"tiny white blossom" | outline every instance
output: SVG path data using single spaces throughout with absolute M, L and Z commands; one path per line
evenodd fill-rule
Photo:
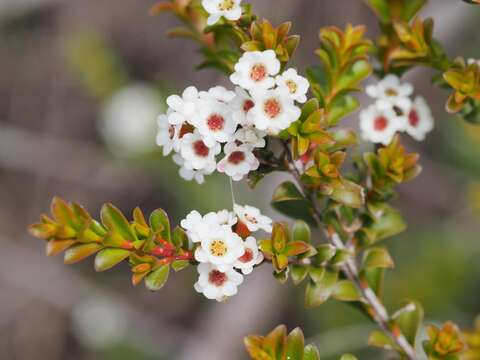
M 210 263 L 216 265 L 220 271 L 225 271 L 232 267 L 236 260 L 244 254 L 245 250 L 243 246 L 243 241 L 239 235 L 233 232 L 231 228 L 227 226 L 214 226 L 206 221 L 205 223 L 210 225 L 209 231 L 203 234 L 201 240 L 200 245 L 195 251 L 195 258 L 198 262 L 205 263 Z
M 178 151 L 180 147 L 180 135 L 181 125 L 173 125 L 168 122 L 168 116 L 173 111 L 169 109 L 166 114 L 159 115 L 157 119 L 158 129 L 156 140 L 157 145 L 163 147 L 163 155 L 165 156 L 169 155 L 172 150 Z
M 474 59 L 475 58 L 470 58 L 467 60 L 467 64 L 469 65 L 478 64 L 476 65 L 480 66 L 480 60 Z
M 233 212 L 225 209 L 217 212 L 210 212 L 206 214 L 203 218 L 203 221 L 209 224 L 209 226 L 220 226 L 225 225 L 229 227 L 231 227 L 236 224 L 237 220 L 236 214 Z
M 226 174 L 236 181 L 240 180 L 251 171 L 256 170 L 259 166 L 259 162 L 249 147 L 242 145 L 238 146 L 234 143 L 230 143 L 224 146 L 225 157 L 218 162 L 217 169 L 218 171 Z
M 233 113 L 233 117 L 234 121 L 243 126 L 249 126 L 254 124 L 248 123 L 247 119 L 247 115 L 250 109 L 254 106 L 254 102 L 248 93 L 243 89 L 239 87 L 235 87 L 235 96 L 229 104 L 230 107 Z
M 396 106 L 402 109 L 409 108 L 411 104 L 409 97 L 413 92 L 413 85 L 409 83 L 401 83 L 399 78 L 396 75 L 390 74 L 376 84 L 367 86 L 366 93 L 370 96 L 377 99 L 377 106 L 381 108 L 387 108 Z
M 246 239 L 244 243 L 243 243 L 245 250 L 244 254 L 238 258 L 234 265 L 234 267 L 241 270 L 244 275 L 250 274 L 253 270 L 254 266 L 260 264 L 264 259 L 263 253 L 259 251 L 256 239 L 251 236 Z
M 239 141 L 244 145 L 252 149 L 255 148 L 261 148 L 265 147 L 266 143 L 265 139 L 266 133 L 265 131 L 259 130 L 253 127 L 243 127 L 238 129 L 235 133 L 235 140 Z
M 263 51 L 259 51 L 245 52 L 235 65 L 235 72 L 229 76 L 233 84 L 238 85 L 247 90 L 257 88 L 268 89 L 275 86 L 275 81 L 272 76 L 277 75 L 280 69 L 280 63 L 273 50 L 267 50 Z
M 206 222 L 201 214 L 198 211 L 194 210 L 187 215 L 185 219 L 181 220 L 180 224 L 182 228 L 186 231 L 188 238 L 194 243 L 199 243 L 204 235 L 208 232 L 209 223 Z
M 262 215 L 259 209 L 248 205 L 242 206 L 234 203 L 234 211 L 238 217 L 239 221 L 246 225 L 249 230 L 253 232 L 257 231 L 261 229 L 269 233 L 272 231 L 272 219 L 264 215 Z
M 233 140 L 233 135 L 237 127 L 237 123 L 233 120 L 231 111 L 227 104 L 214 99 L 206 100 L 207 99 L 199 101 L 198 111 L 194 119 L 199 132 L 202 136 L 204 143 L 208 146 L 214 146 L 217 142 L 224 143 Z
M 296 101 L 300 103 L 304 103 L 307 99 L 306 94 L 309 88 L 309 83 L 307 79 L 299 75 L 298 74 L 296 69 L 291 68 L 276 77 L 276 83 L 279 89 L 283 91 L 291 98 Z
M 252 92 L 255 106 L 249 111 L 247 116 L 255 125 L 256 128 L 260 130 L 265 130 L 268 134 L 277 135 L 280 131 L 289 127 L 291 123 L 292 123 L 298 119 L 301 113 L 301 109 L 294 105 L 293 100 L 281 91 L 276 89 L 274 90 L 256 90 Z
M 221 86 L 216 86 L 211 88 L 207 91 L 200 91 L 198 96 L 202 99 L 213 99 L 221 102 L 228 103 L 233 100 L 236 95 L 235 92 L 226 89 L 225 87 Z
M 203 184 L 205 180 L 205 175 L 210 175 L 215 171 L 216 167 L 214 162 L 209 163 L 207 167 L 198 170 L 185 167 L 185 161 L 180 154 L 174 154 L 172 158 L 176 164 L 180 166 L 179 173 L 180 177 L 181 177 L 185 180 L 189 181 L 194 180 L 199 184 Z
M 182 96 L 176 95 L 171 95 L 166 99 L 167 105 L 174 111 L 170 114 L 168 119 L 170 123 L 175 125 L 184 123 L 186 121 L 192 124 L 191 120 L 192 116 L 196 113 L 197 109 L 197 104 L 199 97 L 198 90 L 194 86 L 190 86 L 183 91 Z
M 211 212 L 203 216 L 197 211 L 193 210 L 181 221 L 180 225 L 186 232 L 191 241 L 194 243 L 200 242 L 203 237 L 206 236 L 211 229 L 215 227 L 224 226 L 232 227 L 237 221 L 235 213 L 227 210 L 223 210 L 216 212 Z
M 232 268 L 222 271 L 212 264 L 206 263 L 202 263 L 198 265 L 197 269 L 199 273 L 199 279 L 194 285 L 194 289 L 209 299 L 221 301 L 236 294 L 238 290 L 237 288 L 243 281 L 243 276 Z
M 180 153 L 185 162 L 184 164 L 185 168 L 198 170 L 205 169 L 209 169 L 216 164 L 215 156 L 220 153 L 221 149 L 220 145 L 217 143 L 210 147 L 204 142 L 202 136 L 196 131 L 185 135 L 182 138 L 180 149 Z
M 222 16 L 229 20 L 233 21 L 237 20 L 241 17 L 242 11 L 240 4 L 242 0 L 202 0 L 202 5 L 206 11 L 210 14 L 207 21 L 207 25 L 212 25 L 216 23 Z
M 430 109 L 428 105 L 423 97 L 418 96 L 415 99 L 410 110 L 408 111 L 407 115 L 407 119 L 405 127 L 405 131 L 417 141 L 424 141 L 426 134 L 432 130 L 434 126 L 434 122 L 432 114 Z
M 405 123 L 406 119 L 405 116 L 398 116 L 392 108 L 380 108 L 374 105 L 372 105 L 360 112 L 360 128 L 362 137 L 366 140 L 375 143 L 381 143 L 384 145 L 388 145 L 391 141 L 397 131 L 403 131 L 405 127 Z

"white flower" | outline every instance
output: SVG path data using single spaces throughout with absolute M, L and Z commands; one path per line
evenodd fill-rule
M 180 153 L 185 161 L 183 165 L 185 168 L 198 170 L 203 169 L 210 169 L 216 165 L 215 156 L 220 153 L 221 149 L 220 145 L 216 143 L 211 147 L 207 146 L 199 133 L 196 130 L 195 132 L 184 135 L 181 142 Z
M 360 128 L 362 137 L 366 140 L 375 143 L 381 143 L 386 146 L 390 143 L 396 132 L 404 130 L 406 120 L 405 116 L 398 116 L 392 108 L 388 108 L 382 109 L 374 105 L 372 105 L 360 112 Z
M 208 223 L 204 219 L 202 215 L 198 211 L 194 210 L 187 215 L 185 219 L 181 220 L 180 225 L 186 232 L 190 240 L 194 243 L 199 243 L 204 235 L 208 232 Z
M 240 87 L 235 87 L 235 96 L 229 105 L 233 113 L 233 118 L 235 122 L 244 126 L 252 125 L 247 122 L 247 114 L 254 105 L 254 103 L 252 99 L 248 93 Z
M 246 239 L 244 243 L 243 243 L 245 250 L 244 254 L 238 258 L 234 265 L 234 267 L 241 270 L 243 274 L 247 275 L 253 271 L 253 267 L 261 263 L 264 258 L 263 253 L 259 251 L 257 243 L 254 237 L 251 236 Z
M 261 229 L 269 233 L 272 231 L 272 219 L 264 215 L 262 215 L 259 209 L 248 205 L 242 206 L 234 203 L 234 211 L 238 217 L 239 221 L 246 225 L 249 230 L 253 232 L 257 231 Z
M 220 271 L 225 271 L 232 267 L 235 261 L 244 254 L 245 250 L 243 246 L 243 241 L 239 235 L 233 232 L 231 228 L 227 226 L 214 226 L 205 221 L 205 224 L 210 225 L 210 230 L 202 235 L 200 245 L 195 251 L 195 258 L 198 262 L 205 263 L 210 263 L 216 265 Z
M 183 179 L 188 181 L 195 180 L 199 184 L 203 184 L 205 180 L 204 177 L 205 175 L 209 175 L 215 171 L 216 167 L 215 162 L 209 163 L 208 167 L 198 170 L 185 167 L 185 160 L 178 154 L 174 154 L 172 158 L 176 164 L 180 166 L 179 174 Z
M 216 86 L 211 88 L 207 91 L 200 91 L 198 96 L 202 99 L 213 99 L 221 102 L 228 103 L 233 100 L 236 95 L 235 92 L 226 89 L 225 87 L 221 86 Z
M 213 99 L 208 100 L 199 100 L 198 112 L 194 118 L 199 132 L 202 136 L 204 143 L 208 146 L 214 146 L 217 142 L 224 143 L 233 140 L 233 135 L 237 127 L 237 123 L 233 120 L 231 111 L 227 104 Z
M 186 232 L 192 242 L 196 243 L 200 242 L 202 238 L 206 236 L 211 229 L 217 227 L 226 225 L 228 227 L 232 227 L 237 221 L 236 213 L 226 210 L 222 210 L 218 212 L 211 212 L 203 216 L 197 211 L 193 210 L 181 221 L 180 225 Z
M 432 130 L 434 126 L 434 121 L 432 116 L 431 111 L 428 105 L 423 97 L 417 96 L 414 101 L 411 108 L 407 114 L 407 119 L 405 127 L 405 131 L 417 141 L 424 141 L 426 134 Z
M 248 147 L 244 145 L 238 146 L 234 143 L 230 143 L 224 146 L 225 157 L 218 162 L 217 169 L 218 171 L 226 174 L 236 181 L 240 180 L 252 170 L 256 170 L 259 166 L 259 161 Z
M 168 122 L 168 116 L 173 111 L 169 109 L 166 114 L 159 115 L 157 119 L 158 129 L 156 140 L 157 145 L 163 147 L 163 155 L 166 156 L 173 150 L 178 151 L 180 147 L 180 139 L 179 137 L 180 133 L 181 125 L 173 125 Z
M 467 64 L 469 65 L 476 64 L 479 66 L 480 66 L 480 60 L 474 59 L 475 58 L 470 58 L 467 60 Z
M 191 117 L 196 113 L 197 109 L 197 104 L 199 97 L 198 90 L 193 86 L 191 86 L 186 88 L 183 92 L 181 97 L 178 95 L 172 95 L 168 97 L 166 101 L 168 105 L 173 111 L 169 116 L 169 122 L 174 125 L 177 124 L 181 124 L 186 121 L 192 123 Z
M 218 301 L 223 301 L 227 297 L 234 296 L 237 292 L 237 288 L 243 281 L 243 276 L 232 268 L 227 269 L 226 271 L 222 271 L 213 265 L 208 263 L 200 263 L 197 268 L 199 273 L 199 279 L 194 285 L 195 290 L 209 299 L 214 299 Z
M 255 148 L 263 148 L 266 143 L 265 139 L 266 133 L 265 131 L 259 130 L 253 127 L 242 127 L 237 130 L 235 134 L 235 140 L 239 141 L 244 145 L 252 149 Z
M 413 86 L 409 83 L 400 83 L 400 79 L 395 75 L 389 74 L 375 85 L 367 86 L 366 91 L 368 95 L 377 99 L 377 106 L 381 108 L 387 108 L 395 106 L 405 109 L 410 107 L 411 103 L 409 97 L 413 92 Z
M 217 212 L 211 212 L 205 215 L 204 217 L 204 221 L 205 221 L 211 225 L 219 225 L 217 226 L 225 225 L 229 227 L 231 227 L 236 224 L 237 220 L 237 218 L 234 212 L 225 209 Z
M 307 79 L 299 75 L 298 74 L 296 69 L 291 68 L 276 77 L 276 83 L 279 89 L 285 92 L 291 98 L 296 101 L 300 103 L 304 103 L 307 99 L 306 94 L 309 88 L 309 83 Z
M 275 81 L 273 77 L 280 71 L 280 63 L 273 50 L 266 50 L 262 52 L 261 51 L 245 52 L 235 65 L 235 72 L 230 77 L 231 83 L 238 85 L 247 90 L 258 88 L 268 89 L 274 87 Z
M 207 25 L 212 25 L 216 23 L 222 16 L 229 20 L 237 20 L 241 17 L 242 11 L 240 4 L 242 0 L 202 0 L 202 5 L 206 11 L 210 14 L 207 21 Z
M 267 134 L 276 135 L 282 130 L 287 128 L 300 117 L 301 111 L 297 106 L 295 106 L 292 99 L 282 92 L 278 90 L 257 90 L 252 92 L 255 105 L 249 112 L 247 116 L 254 124 L 257 129 L 267 131 Z

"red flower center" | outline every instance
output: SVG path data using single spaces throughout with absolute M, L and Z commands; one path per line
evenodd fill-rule
M 191 125 L 187 123 L 184 123 L 180 129 L 179 136 L 179 138 L 181 138 L 185 135 L 189 133 L 193 133 L 194 129 L 195 128 Z
M 374 129 L 377 131 L 381 131 L 385 130 L 388 125 L 388 119 L 384 116 L 380 116 L 374 119 Z
M 281 111 L 281 106 L 278 100 L 277 100 L 273 98 L 266 100 L 264 104 L 264 110 L 267 115 L 272 119 L 276 117 Z
M 224 116 L 222 116 L 218 114 L 213 114 L 208 118 L 207 122 L 208 128 L 212 131 L 218 131 L 223 129 L 225 121 L 223 117 Z
M 171 139 L 173 139 L 175 134 L 175 127 L 172 125 L 170 125 L 168 131 L 170 140 Z
M 415 110 L 411 110 L 408 116 L 408 119 L 411 126 L 416 127 L 419 121 L 419 117 L 417 111 Z
M 232 164 L 236 165 L 240 163 L 245 160 L 245 156 L 244 152 L 240 151 L 235 151 L 231 153 L 228 158 L 228 162 L 232 163 Z
M 252 67 L 250 71 L 250 77 L 253 81 L 258 82 L 262 80 L 266 77 L 267 71 L 265 65 L 261 64 L 257 64 L 253 66 Z
M 248 99 L 243 103 L 243 108 L 244 112 L 248 112 L 253 106 L 254 108 L 254 102 L 252 100 Z
M 218 270 L 212 270 L 209 274 L 209 282 L 214 285 L 218 287 L 221 287 L 227 280 L 227 275 L 224 273 Z
M 209 153 L 209 149 L 204 143 L 202 140 L 198 140 L 193 143 L 193 148 L 196 155 L 202 157 L 207 157 Z
M 245 249 L 244 255 L 241 256 L 238 260 L 243 263 L 247 263 L 253 260 L 253 251 L 251 249 L 247 248 L 248 249 Z

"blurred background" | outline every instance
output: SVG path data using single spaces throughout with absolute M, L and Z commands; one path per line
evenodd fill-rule
M 63 266 L 61 257 L 45 258 L 43 243 L 27 235 L 26 227 L 47 211 L 53 194 L 82 203 L 96 217 L 103 202 L 111 201 L 128 214 L 137 205 L 147 212 L 162 206 L 176 222 L 192 209 L 210 211 L 231 206 L 228 181 L 224 176 L 210 176 L 202 187 L 181 180 L 171 159 L 163 158 L 155 145 L 156 115 L 164 110 L 164 97 L 194 83 L 199 89 L 226 83 L 224 76 L 209 70 L 195 71 L 193 66 L 201 61 L 195 45 L 187 41 L 167 38 L 164 31 L 179 24 L 170 14 L 152 18 L 147 13 L 154 0 L 0 0 L 0 359 L 125 359 L 234 360 L 246 358 L 241 339 L 249 333 L 263 334 L 280 323 L 303 328 L 309 341 L 318 343 L 323 359 L 338 359 L 340 353 L 350 351 L 362 359 L 388 359 L 388 354 L 365 348 L 371 324 L 348 306 L 332 301 L 314 310 L 302 311 L 303 291 L 274 281 L 267 266 L 254 272 L 241 287 L 239 294 L 225 304 L 210 303 L 192 290 L 196 275 L 192 269 L 175 275 L 161 292 L 151 293 L 142 286 L 132 288 L 127 265 L 106 273 L 94 273 L 91 259 L 75 266 Z M 430 71 L 421 69 L 407 74 L 418 92 L 427 98 L 435 114 L 436 128 L 424 143 L 406 142 L 411 151 L 420 151 L 424 172 L 418 179 L 401 188 L 396 205 L 402 209 L 410 225 L 407 232 L 387 241 L 396 261 L 396 269 L 388 274 L 385 301 L 392 310 L 405 298 L 416 298 L 423 303 L 429 323 L 451 319 L 469 328 L 480 309 L 480 130 L 444 113 L 446 93 L 429 85 Z M 300 68 L 317 63 L 313 51 L 317 45 L 320 25 L 367 24 L 370 37 L 379 31 L 374 17 L 360 0 L 251 0 L 257 13 L 275 22 L 294 20 L 293 32 L 303 36 L 294 62 Z M 454 0 L 432 0 L 423 14 L 436 18 L 436 37 L 446 46 L 448 53 L 480 58 L 480 9 Z M 253 192 L 243 184 L 235 184 L 236 197 L 278 218 L 269 208 L 269 198 L 282 176 L 272 175 Z

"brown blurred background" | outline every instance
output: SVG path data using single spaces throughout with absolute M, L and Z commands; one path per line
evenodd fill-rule
M 166 95 L 192 84 L 204 89 L 227 80 L 211 70 L 196 72 L 192 66 L 201 60 L 194 43 L 165 37 L 166 30 L 179 24 L 172 16 L 149 17 L 148 12 L 153 0 L 0 0 L 0 359 L 158 359 L 203 360 L 246 359 L 241 340 L 247 333 L 263 333 L 280 323 L 303 327 L 309 339 L 319 345 L 324 359 L 337 359 L 340 352 L 352 351 L 362 359 L 386 359 L 389 355 L 364 348 L 370 327 L 369 322 L 346 305 L 331 302 L 316 310 L 302 311 L 303 290 L 277 284 L 266 267 L 255 271 L 241 287 L 238 295 L 225 304 L 209 303 L 193 291 L 194 269 L 173 275 L 165 289 L 155 294 L 130 285 L 128 266 L 97 275 L 90 260 L 67 268 L 60 257 L 46 259 L 42 242 L 28 236 L 25 228 L 47 210 L 53 194 L 82 203 L 96 216 L 102 203 L 111 201 L 127 213 L 138 205 L 147 212 L 161 206 L 177 221 L 192 209 L 210 211 L 230 206 L 229 186 L 225 177 L 210 177 L 203 187 L 181 181 L 171 160 L 163 158 L 154 144 L 156 114 L 162 111 Z M 454 320 L 469 327 L 480 310 L 480 221 L 480 130 L 443 113 L 446 94 L 429 84 L 430 71 L 420 69 L 407 75 L 418 91 L 428 99 L 436 116 L 436 129 L 424 144 L 408 143 L 409 148 L 420 152 L 425 171 L 419 179 L 401 189 L 397 204 L 403 211 L 411 226 L 405 234 L 389 241 L 398 266 L 388 277 L 386 303 L 395 308 L 403 298 L 417 298 L 425 304 L 427 321 Z M 256 12 L 274 22 L 294 20 L 293 32 L 303 36 L 294 64 L 301 69 L 318 61 L 313 54 L 320 25 L 367 24 L 370 37 L 378 34 L 376 20 L 360 0 L 252 0 Z M 435 16 L 438 37 L 452 56 L 480 57 L 480 9 L 454 0 L 431 0 L 423 15 Z M 252 193 L 243 185 L 236 185 L 237 198 L 268 211 L 269 197 L 280 178 L 274 174 Z

